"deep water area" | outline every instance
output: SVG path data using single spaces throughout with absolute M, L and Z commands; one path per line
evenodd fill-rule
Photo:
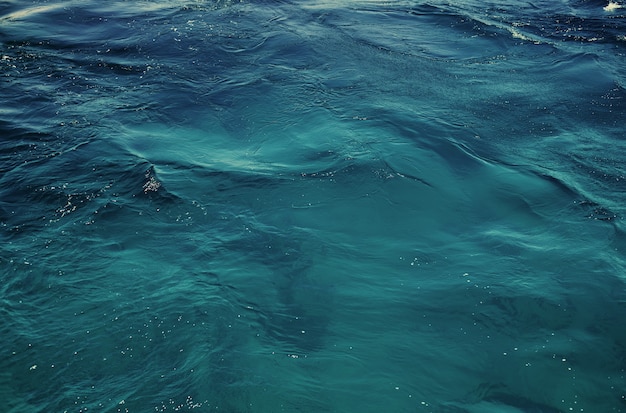
M 0 10 L 0 412 L 160 412 L 183 411 L 241 413 L 453 413 L 626 412 L 626 3 L 589 0 L 334 1 L 114 0 L 4 0 Z

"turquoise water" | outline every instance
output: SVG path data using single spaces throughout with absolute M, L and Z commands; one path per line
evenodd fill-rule
M 5 412 L 435 412 L 439 413 L 626 412 L 626 142 L 626 7 L 600 1 L 505 2 L 259 1 L 8 1 L 0 2 L 0 411 Z

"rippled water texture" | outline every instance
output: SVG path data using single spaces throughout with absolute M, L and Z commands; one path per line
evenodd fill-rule
M 615 2 L 572 0 L 520 2 L 376 2 L 94 1 L 38 2 L 0 1 L 0 412 L 360 412 L 512 413 L 527 412 L 626 412 L 626 276 L 625 272 L 626 154 L 623 123 L 626 118 L 626 8 Z

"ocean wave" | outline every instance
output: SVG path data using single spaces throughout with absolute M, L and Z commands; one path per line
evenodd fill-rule
M 134 411 L 186 409 L 245 411 L 432 411 L 496 409 L 622 410 L 623 328 L 625 247 L 623 141 L 624 84 L 622 7 L 594 1 L 512 3 L 507 1 L 411 2 L 189 1 L 1 3 L 0 107 L 0 333 L 5 340 L 0 387 L 5 409 Z

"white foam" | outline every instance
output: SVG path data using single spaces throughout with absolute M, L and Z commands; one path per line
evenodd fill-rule
M 602 9 L 605 11 L 609 12 L 618 9 L 622 8 L 623 6 L 617 3 L 611 1 Z

